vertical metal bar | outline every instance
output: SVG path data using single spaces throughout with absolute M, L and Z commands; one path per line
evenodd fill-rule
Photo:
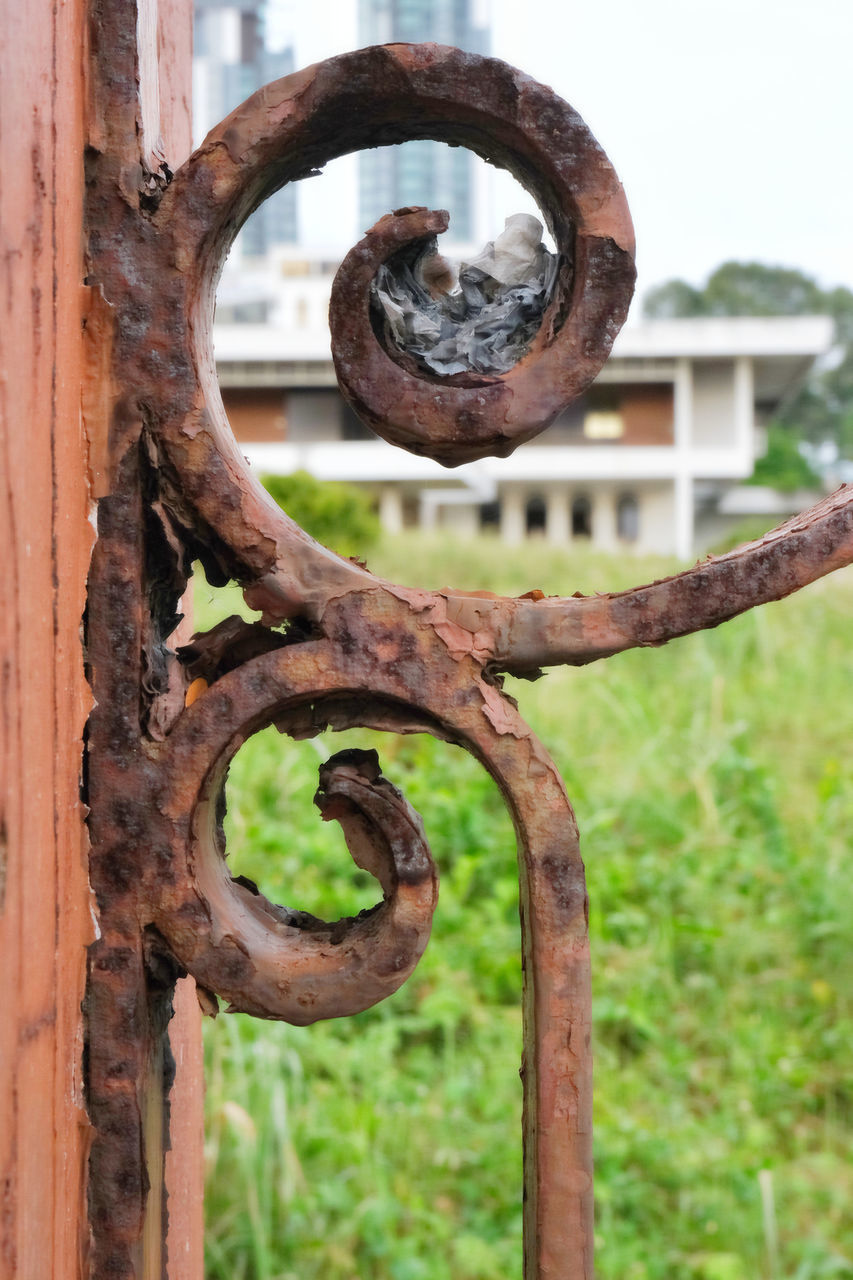
M 167 1257 L 164 1182 L 172 1066 L 167 1032 L 176 980 L 186 971 L 236 1009 L 300 1024 L 356 1012 L 387 996 L 410 974 L 426 943 L 435 899 L 435 875 L 418 819 L 365 752 L 334 757 L 321 772 L 321 809 L 342 823 L 355 861 L 376 874 L 384 896 L 373 913 L 329 924 L 273 903 L 226 871 L 219 817 L 227 764 L 245 738 L 270 723 L 299 736 L 358 724 L 402 733 L 420 729 L 465 747 L 493 774 L 513 815 L 518 838 L 524 969 L 525 1274 L 528 1280 L 588 1280 L 592 1273 L 590 985 L 586 893 L 574 815 L 556 769 L 501 689 L 501 672 L 534 675 L 539 663 L 580 663 L 710 625 L 853 559 L 853 501 L 836 496 L 779 535 L 672 579 L 610 597 L 546 599 L 540 590 L 514 600 L 396 586 L 319 546 L 266 499 L 246 470 L 218 397 L 210 333 L 217 272 L 242 221 L 272 191 L 345 150 L 425 135 L 484 151 L 519 175 L 544 203 L 561 253 L 555 290 L 528 356 L 505 375 L 448 380 L 421 376 L 383 342 L 370 320 L 370 286 L 377 266 L 441 230 L 447 215 L 415 209 L 386 216 L 348 256 L 336 280 L 332 309 L 334 354 L 343 389 L 361 416 L 389 440 L 450 465 L 511 449 L 540 430 L 596 376 L 626 312 L 634 279 L 632 231 L 619 181 L 578 115 L 546 89 L 497 62 L 431 46 L 397 46 L 345 55 L 269 86 L 230 115 L 173 177 L 150 138 L 157 115 L 166 120 L 163 83 L 139 104 L 139 38 L 154 27 L 152 0 L 141 14 L 115 0 L 94 0 L 91 15 L 94 122 L 89 148 L 87 217 L 92 331 L 105 391 L 98 534 L 91 572 L 87 643 L 95 707 L 90 722 L 88 800 L 100 937 L 91 949 L 87 1000 L 89 1112 L 94 1131 L 90 1183 L 93 1275 L 135 1280 L 179 1274 Z M 196 555 L 214 582 L 238 581 L 262 622 L 230 620 L 174 652 L 175 610 Z

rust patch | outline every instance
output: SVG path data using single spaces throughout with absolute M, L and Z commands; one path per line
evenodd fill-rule
M 449 464 L 510 450 L 539 430 L 595 376 L 624 317 L 633 284 L 633 237 L 621 187 L 599 146 L 571 107 L 505 64 L 433 45 L 365 49 L 318 65 L 257 93 L 216 128 L 153 203 L 137 153 L 135 35 L 117 6 L 95 4 L 93 31 L 102 134 L 91 159 L 88 211 L 93 360 L 110 401 L 108 454 L 93 440 L 93 470 L 104 480 L 90 585 L 87 646 L 96 707 L 88 730 L 92 876 L 102 935 L 91 950 L 87 1004 L 87 1101 L 94 1130 L 90 1183 L 93 1274 L 136 1280 L 162 1272 L 162 1151 L 171 1075 L 166 1032 L 176 977 L 188 970 L 212 1013 L 220 996 L 232 1007 L 301 1024 L 364 1009 L 400 987 L 427 944 L 439 880 L 418 817 L 367 752 L 337 754 L 321 770 L 318 808 L 342 825 L 353 860 L 379 879 L 383 901 L 357 918 L 328 923 L 269 901 L 245 880 L 231 878 L 223 861 L 222 794 L 229 761 L 244 739 L 270 723 L 295 736 L 312 736 L 326 725 L 426 732 L 466 748 L 490 771 L 507 802 L 518 833 L 524 976 L 525 1277 L 530 1280 L 589 1280 L 592 1274 L 590 983 L 584 876 L 574 815 L 554 765 L 499 686 L 501 671 L 531 675 L 547 664 L 589 662 L 633 646 L 661 644 L 791 591 L 853 559 L 853 489 L 848 487 L 760 541 L 670 579 L 611 596 L 549 598 L 537 589 L 518 599 L 391 585 L 318 545 L 272 503 L 249 474 L 227 423 L 215 379 L 211 332 L 214 284 L 234 234 L 268 191 L 350 150 L 426 136 L 476 150 L 515 172 L 539 200 L 564 259 L 557 292 L 528 356 L 499 378 L 435 379 L 413 372 L 378 344 L 365 301 L 373 272 L 395 248 L 440 227 L 442 217 L 411 209 L 382 220 L 350 254 L 336 282 L 332 321 L 336 366 L 352 403 L 385 438 Z M 173 634 L 190 561 L 198 556 L 214 584 L 234 578 L 264 617 L 252 625 L 233 618 L 177 649 Z

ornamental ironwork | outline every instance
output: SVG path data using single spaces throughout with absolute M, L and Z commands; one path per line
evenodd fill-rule
M 511 172 L 538 200 L 560 256 L 540 327 L 522 358 L 506 373 L 432 374 L 390 343 L 371 311 L 371 285 L 381 266 L 425 247 L 447 225 L 446 213 L 413 208 L 391 212 L 346 256 L 335 282 L 330 310 L 334 360 L 343 393 L 363 420 L 389 442 L 451 466 L 490 454 L 505 455 L 546 427 L 597 375 L 626 316 L 634 282 L 633 231 L 622 187 L 602 150 L 576 112 L 552 92 L 504 63 L 441 47 L 396 45 L 339 56 L 263 88 L 214 129 L 179 172 L 140 175 L 110 132 L 91 147 L 89 185 L 90 339 L 114 408 L 102 479 L 86 643 L 96 704 L 89 730 L 88 803 L 101 936 L 91 949 L 87 1007 L 87 1089 L 94 1131 L 90 1201 L 94 1276 L 159 1276 L 166 1206 L 161 1186 L 170 1076 L 166 1031 L 175 979 L 189 972 L 208 1003 L 299 1024 L 357 1013 L 395 991 L 413 970 L 428 940 L 438 880 L 419 819 L 368 752 L 341 752 L 320 769 L 322 815 L 342 824 L 353 859 L 378 879 L 382 898 L 374 911 L 330 924 L 273 902 L 227 870 L 220 802 L 229 761 L 246 738 L 271 723 L 296 738 L 353 726 L 430 733 L 469 750 L 496 781 L 512 815 L 518 840 L 524 983 L 524 1273 L 528 1280 L 580 1280 L 592 1276 L 592 1095 L 587 897 L 575 817 L 556 767 L 501 686 L 504 673 L 529 677 L 548 665 L 589 663 L 635 646 L 656 646 L 781 597 L 853 559 L 853 496 L 847 487 L 760 540 L 673 577 L 617 594 L 559 598 L 534 592 L 518 599 L 392 584 L 319 545 L 274 504 L 250 473 L 230 430 L 217 384 L 211 336 L 216 283 L 230 245 L 245 220 L 274 191 L 357 149 L 424 137 L 464 146 Z M 215 586 L 236 580 L 261 622 L 232 618 L 178 649 L 171 639 L 195 559 Z M 122 84 L 102 56 L 96 87 L 105 121 L 134 109 L 135 84 Z M 120 60 L 127 42 L 117 15 L 104 12 L 97 39 Z

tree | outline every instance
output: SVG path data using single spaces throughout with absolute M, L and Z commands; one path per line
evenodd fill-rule
M 672 279 L 647 293 L 643 311 L 650 318 L 751 315 L 755 316 L 825 314 L 832 318 L 835 325 L 835 346 L 828 364 L 816 369 L 797 395 L 780 409 L 776 422 L 794 438 L 815 443 L 834 442 L 843 457 L 853 458 L 853 291 L 842 286 L 826 290 L 799 269 L 730 261 L 717 268 L 699 289 L 680 279 Z

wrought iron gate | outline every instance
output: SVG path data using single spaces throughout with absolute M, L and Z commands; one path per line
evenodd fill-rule
M 409 976 L 426 944 L 436 898 L 435 872 L 417 815 L 382 776 L 373 753 L 341 752 L 321 770 L 322 811 L 342 824 L 353 857 L 380 880 L 381 905 L 358 920 L 325 924 L 275 905 L 229 875 L 224 860 L 219 801 L 228 762 L 245 739 L 271 722 L 298 737 L 332 726 L 424 731 L 465 747 L 493 775 L 512 814 L 518 838 L 524 979 L 525 1276 L 569 1280 L 592 1276 L 590 988 L 586 890 L 574 815 L 556 768 L 501 687 L 503 673 L 526 676 L 547 665 L 588 663 L 632 647 L 658 645 L 776 599 L 853 559 L 853 496 L 847 488 L 761 540 L 671 578 L 613 596 L 496 598 L 388 583 L 317 545 L 270 501 L 249 474 L 224 415 L 213 362 L 211 330 L 216 280 L 230 244 L 245 219 L 270 193 L 352 149 L 425 137 L 465 146 L 510 170 L 540 201 L 562 258 L 556 289 L 530 353 L 506 375 L 430 376 L 384 344 L 370 320 L 369 284 L 383 261 L 443 228 L 443 214 L 412 208 L 387 215 L 348 256 L 336 280 L 330 321 L 341 388 L 361 417 L 390 442 L 450 465 L 511 450 L 540 431 L 598 372 L 627 313 L 634 277 L 632 228 L 621 187 L 600 147 L 571 107 L 505 64 L 434 46 L 390 46 L 341 56 L 266 87 L 220 124 L 176 174 L 164 161 L 139 169 L 136 30 L 121 5 L 105 2 L 94 10 L 93 85 L 111 130 L 88 155 L 90 330 L 111 405 L 111 430 L 90 585 L 86 640 L 95 705 L 89 728 L 87 796 L 100 935 L 91 949 L 87 998 L 87 1098 L 94 1134 L 90 1171 L 92 1276 L 137 1278 L 166 1274 L 163 1178 L 171 1071 L 166 1032 L 175 980 L 188 971 L 208 997 L 255 1015 L 298 1023 L 357 1013 L 395 990 Z M 180 653 L 172 640 L 182 596 L 197 558 L 214 586 L 237 580 L 262 623 L 222 623 Z

